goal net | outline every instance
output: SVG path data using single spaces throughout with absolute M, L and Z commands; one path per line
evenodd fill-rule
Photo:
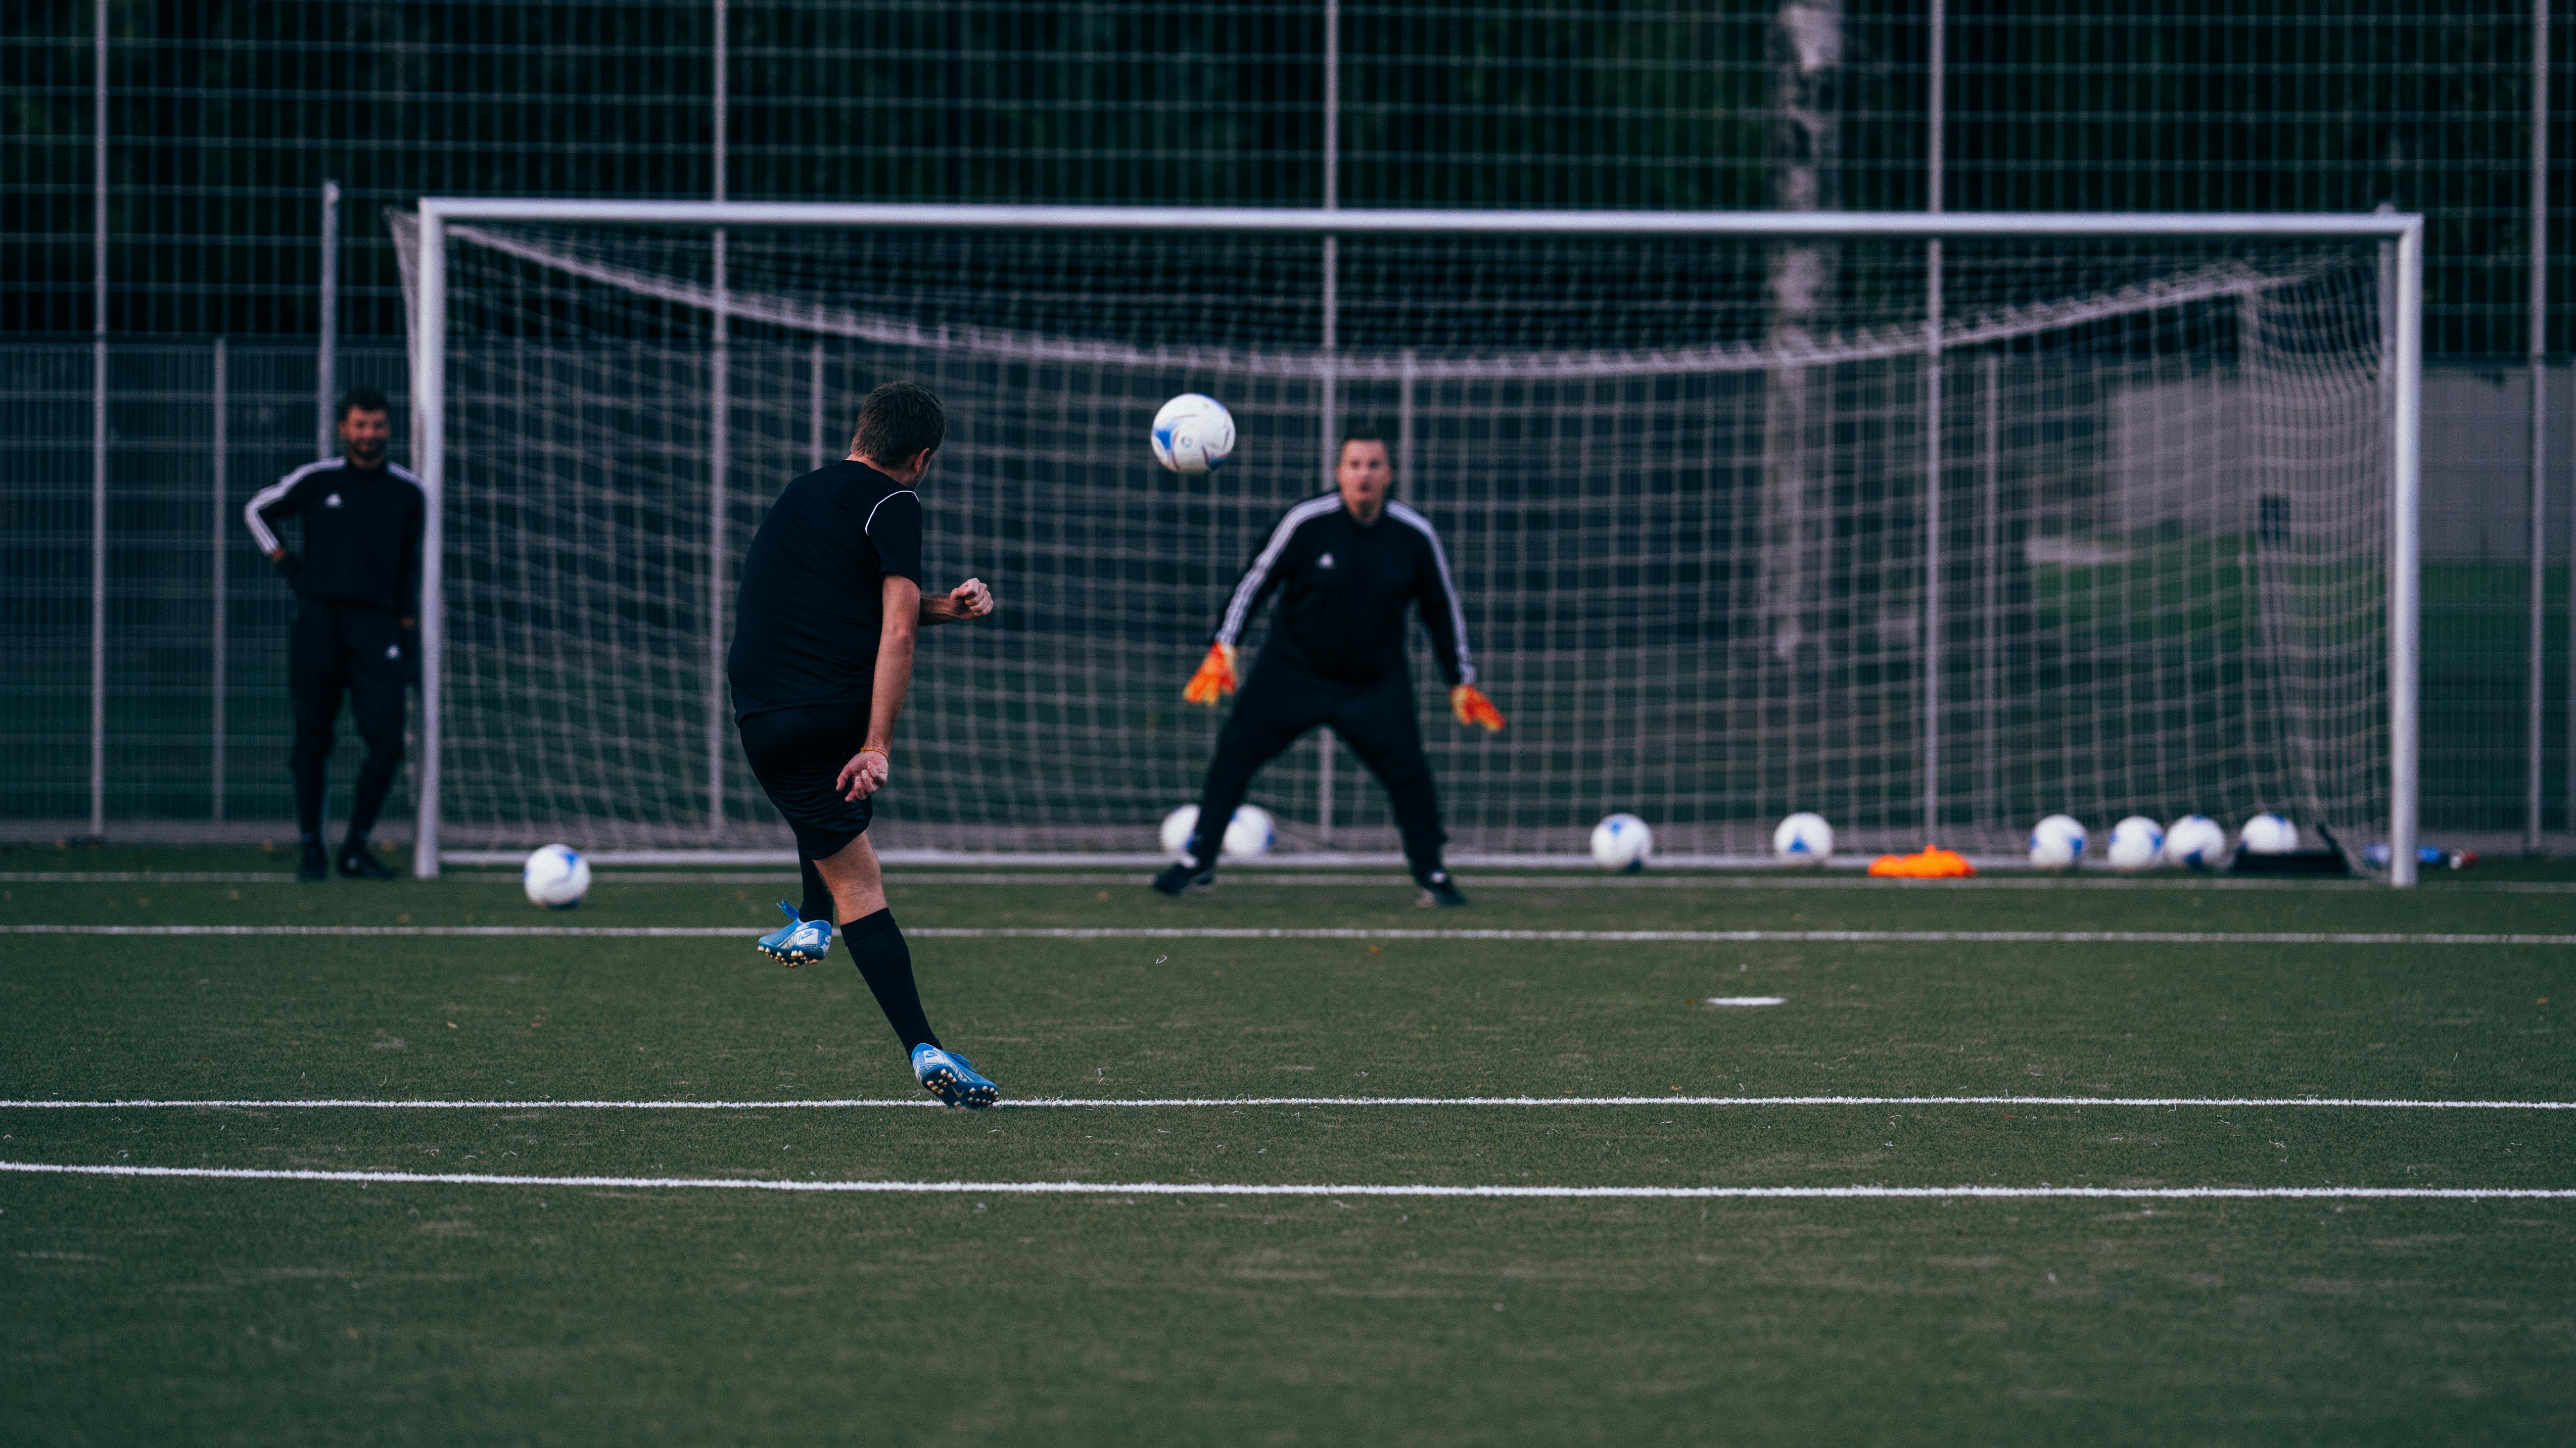
M 1643 815 L 1666 856 L 1760 854 L 1781 815 L 1817 810 L 1852 848 L 2015 848 L 2036 817 L 2207 814 L 2229 823 L 2263 807 L 2371 840 L 2389 837 L 2394 294 L 2382 239 L 1655 234 L 1312 232 L 1125 226 L 443 222 L 443 598 L 435 819 L 446 847 L 783 848 L 788 839 L 734 745 L 721 666 L 744 549 L 786 481 L 848 450 L 858 398 L 880 381 L 919 379 L 946 400 L 950 437 L 924 487 L 930 590 L 980 575 L 1001 604 L 989 621 L 926 633 L 876 836 L 881 847 L 998 851 L 1145 851 L 1164 812 L 1194 799 L 1221 717 L 1179 698 L 1240 569 L 1286 507 L 1327 488 L 1332 438 L 1354 428 L 1388 439 L 1401 496 L 1441 529 L 1482 680 L 1511 723 L 1500 736 L 1456 726 L 1418 629 L 1413 675 L 1454 851 L 1566 855 L 1608 811 Z M 1256 780 L 1287 848 L 1392 849 L 1382 796 L 1346 750 L 1308 740 Z M 1158 469 L 1146 437 L 1157 404 L 1185 390 L 1223 399 L 1242 436 L 1231 464 L 1203 479 Z M 397 219 L 417 284 L 417 218 Z

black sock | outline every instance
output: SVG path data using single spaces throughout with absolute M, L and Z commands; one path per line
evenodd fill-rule
M 340 848 L 340 856 L 345 857 L 354 854 L 364 854 L 369 847 L 369 836 L 352 829 L 346 836 Z
M 803 893 L 799 911 L 799 919 L 809 921 L 834 921 L 836 913 L 834 896 L 824 880 L 817 864 L 800 850 L 799 862 Z
M 921 1044 L 940 1045 L 927 1023 L 914 980 L 908 946 L 888 907 L 851 922 L 842 937 L 852 959 L 908 1053 Z

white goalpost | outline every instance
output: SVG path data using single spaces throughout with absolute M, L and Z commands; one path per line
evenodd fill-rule
M 411 303 L 415 466 L 428 492 L 416 872 L 558 839 L 639 857 L 776 852 L 788 839 L 731 746 L 722 663 L 731 588 L 763 506 L 788 479 L 844 451 L 861 393 L 910 376 L 948 400 L 952 437 L 925 489 L 933 588 L 980 573 L 1002 603 L 988 624 L 926 635 L 880 849 L 1021 859 L 1149 852 L 1161 813 L 1194 797 L 1219 718 L 1178 698 L 1232 578 L 1280 510 L 1322 489 L 1337 427 L 1385 436 L 1405 495 L 1443 530 L 1483 678 L 1512 723 L 1501 736 L 1458 730 L 1426 686 L 1423 728 L 1459 858 L 1562 859 L 1611 810 L 1647 817 L 1668 861 L 1760 856 L 1780 815 L 1817 809 L 1854 848 L 2007 848 L 2042 814 L 2241 817 L 2263 808 L 2391 849 L 2390 882 L 2416 880 L 2422 219 L 2411 215 L 1481 212 L 433 199 L 395 221 Z M 1327 738 L 1281 756 L 1255 784 L 1291 850 L 1366 856 L 1394 841 L 1372 781 Z M 1243 434 L 1237 462 L 1207 479 L 1161 473 L 1144 444 L 1154 406 L 1182 390 L 1224 399 Z

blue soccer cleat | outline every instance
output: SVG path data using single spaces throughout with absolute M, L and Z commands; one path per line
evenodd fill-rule
M 755 948 L 792 968 L 824 959 L 828 952 L 834 928 L 829 920 L 801 920 L 795 907 L 782 900 L 778 905 L 790 920 L 788 925 L 758 939 Z
M 926 1043 L 914 1048 L 911 1057 L 912 1067 L 919 1083 L 946 1106 L 978 1109 L 994 1105 L 999 1095 L 997 1085 L 974 1070 L 967 1059 Z

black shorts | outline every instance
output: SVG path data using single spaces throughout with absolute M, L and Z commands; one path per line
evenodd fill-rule
M 849 801 L 835 785 L 840 773 L 865 742 L 870 714 L 867 704 L 842 704 L 768 710 L 739 719 L 737 725 L 744 752 L 759 784 L 794 832 L 801 854 L 818 861 L 838 853 L 867 830 L 873 813 L 872 797 Z

